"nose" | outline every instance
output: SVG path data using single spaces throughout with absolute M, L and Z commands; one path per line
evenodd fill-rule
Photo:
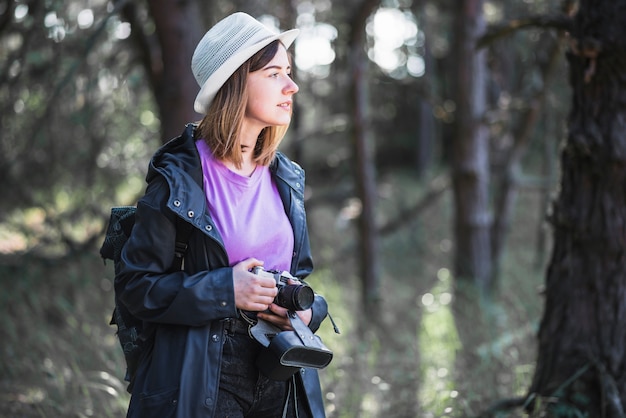
M 294 94 L 298 92 L 299 90 L 299 86 L 290 78 L 288 78 L 288 80 L 284 90 L 286 94 Z

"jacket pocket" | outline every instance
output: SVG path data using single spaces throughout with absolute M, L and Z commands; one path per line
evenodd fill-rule
M 175 416 L 178 399 L 178 387 L 174 388 L 169 388 L 149 393 L 144 393 L 140 396 L 141 416 L 152 417 L 169 418 Z

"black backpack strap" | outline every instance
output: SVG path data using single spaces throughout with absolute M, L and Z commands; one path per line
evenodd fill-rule
M 188 248 L 188 244 L 191 233 L 193 229 L 193 225 L 179 217 L 176 217 L 176 233 L 175 252 L 175 256 L 173 264 L 171 270 L 174 271 L 181 270 L 183 265 L 183 260 L 185 255 Z

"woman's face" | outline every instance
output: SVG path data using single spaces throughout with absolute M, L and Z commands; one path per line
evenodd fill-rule
M 284 46 L 280 44 L 274 57 L 269 63 L 259 70 L 249 73 L 247 77 L 247 84 L 248 98 L 244 120 L 244 124 L 248 128 L 253 128 L 259 130 L 269 126 L 284 126 L 290 123 L 292 111 L 292 97 L 300 89 L 291 78 L 291 68 L 287 52 Z

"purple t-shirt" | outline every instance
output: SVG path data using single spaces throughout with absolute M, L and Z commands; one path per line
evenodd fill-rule
M 205 141 L 199 139 L 196 144 L 202 162 L 204 188 L 210 213 L 223 239 L 231 267 L 244 259 L 253 257 L 263 261 L 265 270 L 289 271 L 293 252 L 294 240 L 292 227 L 286 214 L 276 186 L 273 181 L 268 167 L 259 165 L 249 178 L 231 171 L 220 161 L 215 159 Z

